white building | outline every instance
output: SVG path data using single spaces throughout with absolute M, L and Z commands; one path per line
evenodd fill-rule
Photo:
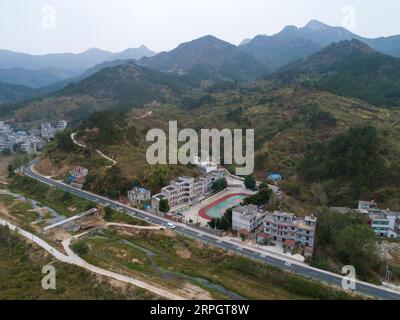
M 232 230 L 236 231 L 240 231 L 244 230 L 250 233 L 253 232 L 263 224 L 263 220 L 266 215 L 266 212 L 262 212 L 258 210 L 257 206 L 253 205 L 249 205 L 245 206 L 241 206 L 233 208 L 232 213 Z
M 149 190 L 143 188 L 135 187 L 133 189 L 128 191 L 128 198 L 131 203 L 136 204 L 141 204 L 151 199 L 151 194 Z
M 68 122 L 64 120 L 59 120 L 61 121 L 58 121 L 57 125 L 57 129 L 58 131 L 62 131 L 66 129 L 68 124 Z
M 400 235 L 399 231 L 396 228 L 396 221 L 400 216 L 400 212 L 394 212 L 389 209 L 383 210 L 379 208 L 376 202 L 372 201 L 359 201 L 358 206 L 358 212 L 364 213 L 368 215 L 369 224 L 375 233 L 379 236 L 391 238 L 398 238 Z
M 200 157 L 195 157 L 194 160 L 194 162 L 199 170 L 202 174 L 207 174 L 214 171 L 218 170 L 218 168 L 217 164 L 213 162 L 209 159 L 206 161 L 201 161 Z
M 171 181 L 169 185 L 161 189 L 161 193 L 157 194 L 152 197 L 152 206 L 158 208 L 161 199 L 165 199 L 168 201 L 170 208 L 176 207 L 185 204 L 189 204 L 198 199 L 207 195 L 211 191 L 212 185 L 214 182 L 224 177 L 225 171 L 221 169 L 221 170 L 214 171 L 203 176 L 197 177 L 189 177 L 183 176 Z
M 274 213 L 270 213 L 265 216 L 264 223 L 264 232 L 269 240 L 281 244 L 288 249 L 295 249 L 296 247 L 300 247 L 304 248 L 304 256 L 311 256 L 313 252 L 317 218 L 312 215 L 303 218 L 297 217 L 293 214 L 279 211 L 275 211 Z

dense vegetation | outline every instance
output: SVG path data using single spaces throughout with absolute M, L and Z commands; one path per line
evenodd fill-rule
M 316 267 L 341 273 L 341 267 L 345 265 L 350 265 L 354 266 L 356 270 L 357 278 L 375 283 L 380 284 L 385 275 L 386 269 L 386 264 L 378 255 L 378 238 L 367 222 L 366 215 L 355 211 L 347 214 L 343 214 L 325 209 L 320 209 L 318 213 L 318 225 L 316 237 L 316 249 L 313 257 L 312 264 Z M 396 267 L 391 268 L 393 280 L 400 278 L 400 269 Z
M 350 128 L 347 132 L 336 137 L 326 144 L 316 143 L 309 145 L 304 157 L 299 163 L 297 168 L 299 173 L 305 181 L 312 182 L 321 182 L 325 187 L 331 202 L 337 202 L 348 203 L 357 200 L 361 194 L 374 190 L 381 186 L 383 182 L 388 182 L 388 172 L 391 172 L 386 167 L 382 155 L 386 152 L 378 136 L 377 130 L 371 126 L 364 126 L 362 127 Z

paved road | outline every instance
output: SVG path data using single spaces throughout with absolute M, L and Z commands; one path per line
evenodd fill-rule
M 281 257 L 261 252 L 253 248 L 215 236 L 183 224 L 176 224 L 176 232 L 192 238 L 235 253 L 242 256 L 265 263 L 296 274 L 332 285 L 341 288 L 343 277 L 323 270 L 314 268 L 307 265 L 297 263 Z M 79 190 L 63 183 L 45 177 L 38 174 L 31 169 L 37 161 L 35 159 L 25 167 L 25 174 L 30 177 L 46 184 L 57 188 L 102 205 L 111 207 L 117 210 L 121 210 L 127 214 L 147 221 L 151 223 L 165 226 L 170 221 L 143 211 L 125 206 L 119 203 L 86 191 Z M 396 292 L 388 289 L 363 282 L 357 280 L 356 292 L 365 295 L 379 299 L 392 300 L 400 300 L 400 292 Z

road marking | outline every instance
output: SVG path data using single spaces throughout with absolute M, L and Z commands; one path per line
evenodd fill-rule
M 291 266 L 293 263 L 294 262 L 290 260 L 286 260 L 285 262 L 285 266 L 290 267 L 291 267 Z

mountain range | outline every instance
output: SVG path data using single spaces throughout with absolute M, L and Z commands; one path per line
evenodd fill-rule
M 287 26 L 280 32 L 271 36 L 265 35 L 260 35 L 250 40 L 248 39 L 241 43 L 240 48 L 254 57 L 267 66 L 270 70 L 274 70 L 298 59 L 301 59 L 320 50 L 325 47 L 335 42 L 347 40 L 356 39 L 367 44 L 372 48 L 383 53 L 397 57 L 400 57 L 400 35 L 388 37 L 383 37 L 371 39 L 363 37 L 353 33 L 342 27 L 332 27 L 316 20 L 311 20 L 306 26 L 299 28 L 295 26 Z
M 33 103 L 18 104 L 14 109 L 37 110 L 36 115 L 47 115 L 48 108 L 63 105 L 62 112 L 71 107 L 70 116 L 75 117 L 74 111 L 103 109 L 138 107 L 153 101 L 167 101 L 171 98 L 193 91 L 198 96 L 203 90 L 219 84 L 234 86 L 261 79 L 265 79 L 281 86 L 301 85 L 331 92 L 335 94 L 357 98 L 379 106 L 392 107 L 399 107 L 400 86 L 398 81 L 400 54 L 397 50 L 399 37 L 395 36 L 386 38 L 368 39 L 356 35 L 340 27 L 331 27 L 317 21 L 312 21 L 301 28 L 290 26 L 273 36 L 258 36 L 251 40 L 247 39 L 241 45 L 236 46 L 210 35 L 184 43 L 171 51 L 155 54 L 143 46 L 137 49 L 129 49 L 117 54 L 108 53 L 94 48 L 79 55 L 73 55 L 71 64 L 64 64 L 68 69 L 76 67 L 79 59 L 80 65 L 91 66 L 77 75 L 69 77 L 70 73 L 64 69 L 56 69 L 55 61 L 63 57 L 69 59 L 70 55 L 49 55 L 49 61 L 45 69 L 27 71 L 21 67 L 0 69 L 0 81 L 5 89 L 16 74 L 24 79 L 24 83 L 15 83 L 7 96 L 3 89 L 2 103 L 11 103 L 36 98 Z M 41 78 L 36 72 L 47 74 Z M 35 116 L 30 112 L 27 120 Z M 8 105 L 7 112 L 14 108 Z M 87 60 L 92 53 L 90 64 Z M 56 76 L 60 81 L 54 83 Z M 150 56 L 140 57 L 144 54 Z M 4 59 L 0 64 L 4 65 Z
M 32 70 L 38 70 L 50 68 L 71 70 L 77 72 L 82 72 L 96 65 L 110 60 L 123 59 L 139 59 L 145 56 L 152 56 L 157 54 L 146 47 L 142 45 L 141 47 L 128 49 L 118 53 L 114 53 L 94 48 L 76 54 L 72 53 L 62 53 L 39 55 L 34 55 L 14 52 L 6 50 L 0 50 L 0 68 L 11 69 L 16 68 L 20 68 Z
M 267 77 L 271 79 L 281 79 L 285 83 L 292 83 L 296 80 L 302 81 L 304 85 L 310 86 L 344 96 L 355 97 L 379 106 L 394 107 L 400 107 L 400 58 L 393 57 L 379 52 L 373 49 L 366 44 L 355 39 L 335 43 L 308 57 L 288 65 L 282 68 L 275 73 Z
M 81 79 L 81 75 L 89 69 L 103 63 L 118 60 L 140 59 L 145 56 L 152 56 L 156 54 L 143 45 L 138 48 L 130 48 L 118 53 L 114 53 L 94 48 L 78 54 L 66 53 L 39 55 L 33 55 L 13 52 L 6 50 L 0 50 L 0 81 L 12 84 L 27 86 L 33 88 L 38 88 L 55 84 L 70 79 L 67 83 Z
M 189 74 L 199 80 L 208 80 L 221 81 L 225 80 L 244 81 L 254 80 L 268 72 L 268 69 L 261 63 L 248 54 L 241 50 L 236 46 L 209 35 L 180 45 L 171 51 L 167 52 L 163 52 L 153 57 L 144 57 L 138 61 L 138 65 L 149 67 L 164 72 L 173 72 L 179 74 Z

